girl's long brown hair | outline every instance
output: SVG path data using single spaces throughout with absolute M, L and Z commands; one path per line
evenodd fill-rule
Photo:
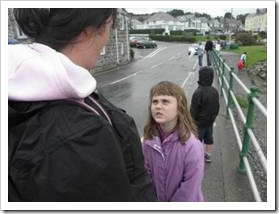
M 156 135 L 156 123 L 152 116 L 151 112 L 151 108 L 152 100 L 153 96 L 158 96 L 163 95 L 175 97 L 177 100 L 178 122 L 177 120 L 176 130 L 178 131 L 179 138 L 179 142 L 184 143 L 190 136 L 192 132 L 195 136 L 196 134 L 196 127 L 190 114 L 190 112 L 188 109 L 187 100 L 184 92 L 182 88 L 178 85 L 172 82 L 168 81 L 162 81 L 157 84 L 151 88 L 149 98 L 148 112 L 148 116 L 147 121 L 144 127 L 144 140 L 148 139 L 152 139 L 152 135 Z

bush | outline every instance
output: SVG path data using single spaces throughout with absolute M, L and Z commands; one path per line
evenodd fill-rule
M 242 33 L 238 33 L 236 36 L 235 41 L 242 44 L 244 46 L 255 45 L 257 42 L 253 35 L 250 33 L 244 32 L 240 32 Z
M 236 43 L 232 43 L 229 45 L 229 49 L 236 49 L 240 46 Z
M 182 35 L 183 31 L 179 30 L 175 31 L 170 31 L 170 35 Z
M 157 28 L 159 29 L 137 29 L 131 30 L 130 29 L 129 34 L 161 34 L 166 30 L 162 28 Z
M 241 97 L 236 97 L 236 99 L 238 103 L 240 106 L 240 107 L 244 108 L 248 108 L 248 101 L 245 99 Z
M 227 36 L 225 35 L 219 35 L 219 39 L 222 40 L 226 40 Z
M 174 41 L 179 42 L 183 42 L 194 43 L 196 42 L 196 38 L 194 37 L 185 36 L 181 35 L 182 36 L 177 35 L 179 36 L 171 35 L 150 35 L 150 38 L 153 40 L 161 41 L 174 42 Z
M 258 35 L 261 37 L 259 38 L 266 39 L 267 37 L 267 33 L 264 31 L 260 31 Z

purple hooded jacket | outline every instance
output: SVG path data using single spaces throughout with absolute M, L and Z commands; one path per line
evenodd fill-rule
M 202 183 L 204 172 L 204 151 L 202 143 L 192 134 L 183 146 L 178 140 L 178 136 L 177 132 L 175 132 L 168 137 L 161 143 L 159 136 L 154 136 L 152 140 L 147 140 L 143 142 L 143 149 L 145 161 L 145 166 L 156 190 L 157 200 L 161 202 L 166 202 L 170 201 L 175 202 L 200 202 L 204 201 L 202 190 Z

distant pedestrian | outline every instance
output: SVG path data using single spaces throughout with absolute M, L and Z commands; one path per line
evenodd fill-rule
M 211 60 L 210 51 L 214 50 L 213 49 L 213 43 L 210 39 L 208 36 L 207 41 L 205 45 L 205 48 L 207 60 L 207 66 L 211 66 Z
M 198 58 L 198 63 L 201 68 L 203 62 L 203 58 L 204 48 L 201 42 L 200 42 L 197 50 Z
M 221 49 L 221 43 L 219 39 L 216 44 L 215 50 L 219 52 Z
M 243 66 L 245 66 L 247 57 L 247 52 L 243 52 L 243 53 L 240 57 L 241 62 L 242 60 Z
M 161 202 L 189 202 L 187 201 L 198 202 L 203 201 L 202 184 L 204 169 L 204 161 L 203 157 L 204 153 L 203 146 L 200 141 L 196 136 L 196 129 L 187 106 L 187 100 L 183 89 L 174 83 L 167 81 L 163 81 L 152 87 L 150 94 L 150 98 L 148 120 L 144 128 L 144 134 L 143 149 L 146 169 L 151 178 L 156 190 L 157 200 Z
M 212 85 L 214 74 L 212 67 L 202 67 L 199 71 L 198 87 L 195 91 L 192 97 L 190 109 L 191 114 L 197 126 L 198 131 L 198 135 L 201 142 L 204 142 L 205 146 L 205 152 L 204 157 L 206 162 L 211 162 L 211 156 L 213 144 L 214 143 L 213 136 L 213 124 L 218 114 L 219 110 L 219 97 L 218 92 Z
M 242 71 L 242 70 L 244 66 L 243 62 L 240 58 L 237 62 L 237 67 L 239 72 Z
M 237 63 L 238 72 L 239 71 L 243 71 L 241 70 L 245 67 L 247 56 L 247 52 L 243 52 L 243 54 L 241 54 L 240 58 Z

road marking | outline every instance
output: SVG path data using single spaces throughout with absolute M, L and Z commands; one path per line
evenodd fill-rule
M 150 68 L 153 69 L 157 67 L 163 63 L 161 63 L 159 64 L 154 65 Z
M 173 56 L 169 58 L 168 61 L 170 61 L 176 58 Z
M 162 48 L 158 48 L 156 51 L 152 52 L 145 57 L 145 58 L 149 58 L 154 56 L 161 51 L 167 48 L 168 47 L 160 47 Z
M 193 66 L 192 70 L 195 71 L 198 63 L 198 60 L 196 60 L 194 65 Z
M 183 88 L 184 88 L 186 83 L 192 75 L 194 73 L 190 72 L 189 72 L 187 77 L 185 79 L 182 85 L 180 86 Z
M 127 79 L 132 77 L 136 75 L 137 75 L 137 73 L 133 73 L 135 74 L 132 74 L 123 78 L 110 83 L 108 84 L 111 85 L 112 85 Z

